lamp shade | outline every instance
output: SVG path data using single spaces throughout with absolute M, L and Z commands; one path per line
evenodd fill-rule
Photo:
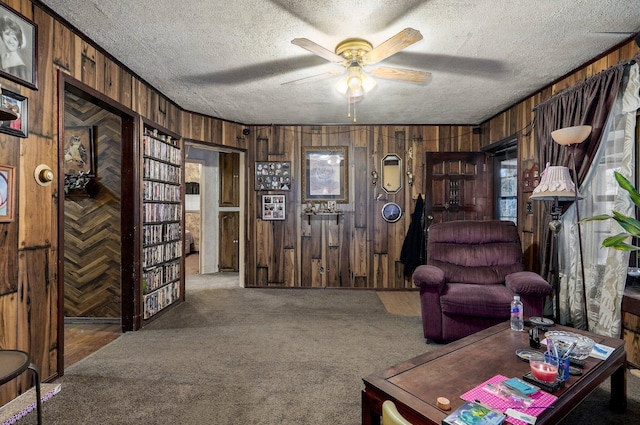
M 533 191 L 529 199 L 540 200 L 573 200 L 576 196 L 576 188 L 571 178 L 569 168 L 562 166 L 548 166 L 542 174 L 540 183 Z M 582 199 L 582 197 L 579 193 L 577 198 Z
M 551 133 L 552 138 L 560 145 L 568 145 L 582 143 L 589 135 L 591 133 L 592 127 L 588 125 L 579 126 L 567 127 L 556 130 Z

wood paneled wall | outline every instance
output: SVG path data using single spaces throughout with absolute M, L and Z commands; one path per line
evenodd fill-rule
M 58 171 L 58 73 L 64 73 L 161 126 L 192 140 L 247 151 L 247 215 L 246 280 L 249 285 L 265 285 L 320 287 L 402 288 L 411 286 L 403 277 L 398 259 L 415 198 L 423 189 L 423 152 L 475 150 L 513 134 L 519 134 L 521 164 L 533 160 L 535 142 L 533 135 L 521 132 L 533 118 L 532 108 L 540 101 L 623 59 L 630 59 L 637 50 L 632 42 L 557 83 L 526 99 L 483 124 L 481 135 L 473 135 L 470 126 L 278 126 L 252 129 L 250 136 L 242 136 L 244 125 L 184 111 L 43 8 L 27 0 L 0 0 L 36 23 L 38 27 L 38 91 L 4 80 L 3 86 L 28 98 L 30 111 L 29 137 L 24 139 L 0 133 L 0 163 L 16 167 L 19 188 L 16 199 L 17 216 L 14 222 L 0 224 L 0 348 L 28 350 L 46 380 L 58 376 L 58 310 L 60 303 L 57 290 L 58 232 L 58 173 L 52 185 L 47 187 L 36 186 L 32 171 L 43 162 Z M 259 219 L 259 198 L 253 187 L 252 164 L 257 160 L 290 160 L 299 180 L 301 146 L 349 146 L 350 202 L 341 206 L 345 212 L 338 225 L 331 219 L 313 218 L 310 225 L 302 215 L 299 183 L 287 195 L 287 221 L 266 222 Z M 397 202 L 405 211 L 405 217 L 392 225 L 383 221 L 379 212 L 385 201 L 376 199 L 381 189 L 371 183 L 371 171 L 385 153 L 394 152 L 404 158 L 411 147 L 413 151 L 414 184 L 393 195 L 382 194 L 382 198 Z M 28 388 L 28 378 L 24 377 L 0 388 L 0 406 Z M 526 217 L 521 209 L 523 242 L 529 248 L 536 244 L 532 224 L 536 214 Z
M 469 126 L 275 126 L 252 131 L 251 145 L 256 147 L 247 152 L 248 194 L 248 232 L 247 285 L 254 286 L 332 287 L 381 289 L 388 288 L 412 288 L 412 283 L 403 277 L 403 265 L 400 261 L 401 250 L 418 194 L 423 193 L 424 160 L 426 152 L 443 151 L 478 151 L 479 139 Z M 348 148 L 349 202 L 338 206 L 345 213 L 337 219 L 333 216 L 315 216 L 310 219 L 303 214 L 304 206 L 301 200 L 301 147 L 344 146 Z M 292 190 L 287 192 L 256 192 L 253 183 L 255 161 L 290 161 L 292 166 Z M 380 174 L 382 157 L 389 153 L 395 153 L 403 159 L 403 170 L 412 172 L 415 178 L 410 186 L 404 173 L 402 190 L 395 194 L 388 194 L 382 190 L 380 180 L 373 186 L 371 173 L 374 169 Z M 284 193 L 286 197 L 286 221 L 268 221 L 260 219 L 261 195 L 266 193 Z M 388 223 L 382 218 L 381 209 L 386 202 L 396 202 L 403 210 L 403 216 L 396 223 Z

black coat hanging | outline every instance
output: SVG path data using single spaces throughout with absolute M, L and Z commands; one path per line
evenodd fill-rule
M 404 276 L 410 278 L 416 267 L 425 263 L 425 243 L 424 220 L 424 203 L 421 193 L 417 198 L 414 211 L 411 215 L 411 222 L 401 250 L 400 260 L 404 265 Z

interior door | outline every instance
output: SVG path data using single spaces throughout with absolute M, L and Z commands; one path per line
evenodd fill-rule
M 439 222 L 459 220 L 480 220 L 491 219 L 493 215 L 493 202 L 491 192 L 491 164 L 485 153 L 473 152 L 448 152 L 446 153 L 426 153 L 425 162 L 425 192 L 426 196 L 425 213 L 431 222 Z
M 239 272 L 239 212 L 235 211 L 221 211 L 219 214 L 219 239 L 220 243 L 219 258 L 219 272 Z
M 220 198 L 219 205 L 222 207 L 239 207 L 239 154 L 235 153 L 220 153 L 219 157 L 220 169 Z

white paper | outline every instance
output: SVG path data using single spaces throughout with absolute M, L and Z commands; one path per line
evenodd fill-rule
M 532 425 L 535 424 L 537 418 L 533 416 L 518 411 L 511 408 L 510 408 L 505 411 L 506 415 L 515 419 L 518 419 Z
M 614 348 L 612 347 L 600 344 L 595 344 L 595 345 L 590 354 L 590 356 L 598 359 L 605 360 L 609 357 L 614 350 Z

